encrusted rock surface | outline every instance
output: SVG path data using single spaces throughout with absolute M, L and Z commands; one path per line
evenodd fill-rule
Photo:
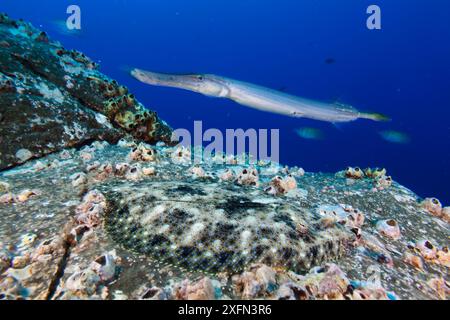
M 0 196 L 10 200 L 0 203 L 1 274 L 0 279 L 0 296 L 4 298 L 55 299 L 293 299 L 448 299 L 448 270 L 449 266 L 448 223 L 428 210 L 414 193 L 394 182 L 388 187 L 377 187 L 377 181 L 371 177 L 348 178 L 344 171 L 336 174 L 305 173 L 297 168 L 287 168 L 275 164 L 250 167 L 236 164 L 202 163 L 194 166 L 186 161 L 180 163 L 176 147 L 152 146 L 129 140 L 122 140 L 116 145 L 96 142 L 79 150 L 72 149 L 46 156 L 0 174 L 2 189 Z M 239 175 L 246 171 L 258 175 L 258 185 L 240 184 Z M 290 191 L 271 193 L 269 188 L 276 181 L 289 181 Z M 148 157 L 129 157 L 138 153 L 152 156 Z M 20 201 L 17 195 L 29 195 Z M 184 151 L 191 156 L 197 151 Z
M 38 30 L 26 22 L 13 20 L 0 13 L 0 170 L 69 147 L 81 146 L 94 140 L 102 140 L 116 142 L 127 134 L 149 143 L 161 141 L 170 142 L 171 130 L 166 123 L 159 119 L 155 112 L 145 109 L 127 89 L 99 72 L 99 66 L 82 53 L 64 49 L 61 44 L 50 40 L 45 33 Z

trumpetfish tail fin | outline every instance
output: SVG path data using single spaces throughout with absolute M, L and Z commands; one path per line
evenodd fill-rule
M 359 116 L 360 118 L 367 119 L 380 122 L 386 122 L 391 121 L 391 118 L 388 116 L 384 114 L 378 113 L 365 113 L 361 112 Z

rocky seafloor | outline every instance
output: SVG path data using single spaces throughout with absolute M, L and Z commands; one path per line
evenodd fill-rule
M 302 169 L 262 163 L 252 166 L 235 164 L 234 159 L 216 156 L 212 161 L 195 165 L 191 163 L 192 150 L 180 147 L 152 146 L 130 140 L 121 140 L 116 146 L 98 141 L 79 150 L 72 149 L 53 154 L 1 173 L 0 221 L 1 261 L 0 295 L 4 298 L 55 299 L 234 299 L 238 298 L 299 299 L 345 298 L 352 299 L 446 299 L 449 290 L 447 280 L 449 264 L 448 239 L 449 208 L 442 208 L 436 199 L 419 200 L 414 193 L 387 178 L 381 170 L 365 171 L 352 169 L 334 174 L 304 173 Z
M 448 299 L 449 237 L 450 207 L 445 207 L 435 198 L 421 199 L 411 191 L 395 182 L 384 169 L 349 168 L 335 174 L 309 173 L 298 167 L 289 168 L 275 163 L 245 164 L 232 156 L 218 154 L 206 161 L 192 163 L 203 150 L 172 146 L 170 127 L 136 100 L 124 87 L 100 73 L 96 64 L 79 52 L 66 50 L 26 22 L 13 20 L 2 14 L 0 22 L 0 299 L 149 299 L 154 300 L 183 299 Z

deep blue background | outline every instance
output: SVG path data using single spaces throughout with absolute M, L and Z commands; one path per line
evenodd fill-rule
M 393 177 L 422 196 L 437 196 L 449 206 L 450 162 L 450 22 L 450 2 L 446 0 L 425 1 L 357 0 L 338 1 L 334 0 L 149 0 L 107 1 L 1 0 L 0 9 L 14 18 L 23 18 L 42 28 L 69 48 L 79 49 L 101 64 L 103 72 L 127 85 L 145 105 L 154 109 L 175 128 L 182 127 L 192 128 L 194 120 L 203 120 L 205 127 L 226 128 L 281 128 L 281 162 L 291 165 L 299 165 L 310 171 L 336 171 L 348 166 L 385 166 Z M 284 87 L 290 93 L 311 98 L 331 101 L 336 99 L 361 109 L 386 113 L 394 119 L 388 123 L 376 123 L 362 120 L 337 129 L 330 124 L 263 113 L 237 105 L 229 101 L 208 98 L 179 90 L 146 86 L 129 77 L 123 70 L 127 66 L 166 72 L 180 72 L 213 73 L 260 84 L 277 89 Z M 66 9 L 69 4 L 81 5 L 83 33 L 79 38 L 58 33 L 50 22 L 66 19 Z M 372 3 L 382 8 L 382 31 L 369 31 L 366 27 L 366 8 Z M 327 137 L 324 141 L 301 140 L 292 130 L 303 125 L 323 129 Z M 381 139 L 377 132 L 387 129 L 402 131 L 410 135 L 412 142 L 406 145 L 392 144 Z M 326 58 L 335 58 L 336 64 L 325 64 Z

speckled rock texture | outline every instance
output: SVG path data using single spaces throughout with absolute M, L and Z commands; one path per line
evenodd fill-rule
M 99 66 L 81 53 L 64 49 L 61 44 L 51 41 L 44 32 L 39 31 L 26 22 L 13 20 L 0 13 L 0 170 L 19 164 L 68 147 L 77 147 L 96 140 L 115 142 L 127 134 L 146 142 L 154 144 L 159 141 L 170 142 L 171 130 L 165 122 L 158 118 L 155 112 L 145 109 L 125 87 L 121 86 L 98 71 Z

